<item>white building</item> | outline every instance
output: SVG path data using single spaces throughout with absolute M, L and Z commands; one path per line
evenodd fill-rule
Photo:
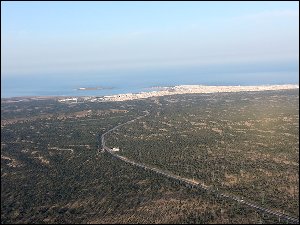
M 59 102 L 72 103 L 77 103 L 78 102 L 77 98 L 68 98 L 64 99 L 60 99 L 58 100 Z
M 121 150 L 117 147 L 116 149 L 115 147 L 111 150 L 114 151 L 118 151 Z

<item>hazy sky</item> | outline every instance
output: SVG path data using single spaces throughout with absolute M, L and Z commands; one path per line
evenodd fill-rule
M 233 63 L 294 62 L 299 61 L 299 2 L 294 2 L 1 2 L 1 55 L 2 75 L 49 74 L 53 73 L 90 72 L 112 70 L 146 69 L 204 65 L 212 65 Z

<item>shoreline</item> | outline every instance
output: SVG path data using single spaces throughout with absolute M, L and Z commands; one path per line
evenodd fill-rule
M 299 85 L 291 84 L 286 84 L 284 85 L 270 85 L 248 86 L 219 86 L 197 85 L 182 85 L 170 87 L 158 87 L 164 90 L 146 92 L 142 92 L 134 94 L 133 93 L 104 96 L 103 99 L 105 101 L 123 101 L 141 99 L 171 95 L 184 94 L 190 94 L 213 93 L 237 92 L 254 91 L 261 91 L 280 90 L 299 89 Z
M 159 90 L 145 92 L 120 94 L 100 96 L 25 96 L 15 97 L 1 98 L 1 103 L 9 103 L 25 101 L 34 100 L 47 100 L 52 99 L 57 100 L 60 102 L 77 102 L 78 99 L 83 99 L 87 101 L 96 102 L 101 102 L 124 101 L 142 99 L 153 97 L 158 97 L 170 95 L 185 94 L 190 94 L 213 93 L 244 92 L 263 91 L 280 90 L 299 89 L 299 84 L 281 84 L 279 85 L 258 85 L 240 86 L 242 85 L 234 86 L 221 86 L 199 85 L 182 85 L 162 87 L 154 87 Z

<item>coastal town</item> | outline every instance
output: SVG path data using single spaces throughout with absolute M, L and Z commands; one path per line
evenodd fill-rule
M 157 97 L 169 95 L 186 94 L 208 93 L 229 92 L 238 92 L 261 91 L 280 90 L 295 89 L 299 88 L 299 85 L 291 84 L 287 84 L 283 85 L 272 85 L 250 86 L 217 86 L 195 85 L 182 85 L 171 87 L 160 87 L 158 91 L 145 92 L 135 93 L 131 93 L 114 95 L 97 97 L 96 96 L 82 97 L 66 97 L 58 98 L 58 102 L 65 103 L 72 103 L 95 102 L 107 102 L 122 101 L 142 99 L 153 97 Z

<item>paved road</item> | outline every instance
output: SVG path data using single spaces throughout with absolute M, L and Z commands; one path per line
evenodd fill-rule
M 285 214 L 283 213 L 268 209 L 255 204 L 236 196 L 224 194 L 207 186 L 196 181 L 181 177 L 173 174 L 168 171 L 164 171 L 160 169 L 141 163 L 136 162 L 123 156 L 119 155 L 115 152 L 111 150 L 113 149 L 106 147 L 104 137 L 109 133 L 119 128 L 120 127 L 133 122 L 146 116 L 150 114 L 146 110 L 146 114 L 138 117 L 132 120 L 128 121 L 113 128 L 102 134 L 101 139 L 102 148 L 114 157 L 119 159 L 134 166 L 136 166 L 148 170 L 152 171 L 178 181 L 185 184 L 190 187 L 194 187 L 200 189 L 208 191 L 211 193 L 215 193 L 218 197 L 234 200 L 242 204 L 244 204 L 262 212 L 272 215 L 276 216 L 291 223 L 299 224 L 299 219 Z

